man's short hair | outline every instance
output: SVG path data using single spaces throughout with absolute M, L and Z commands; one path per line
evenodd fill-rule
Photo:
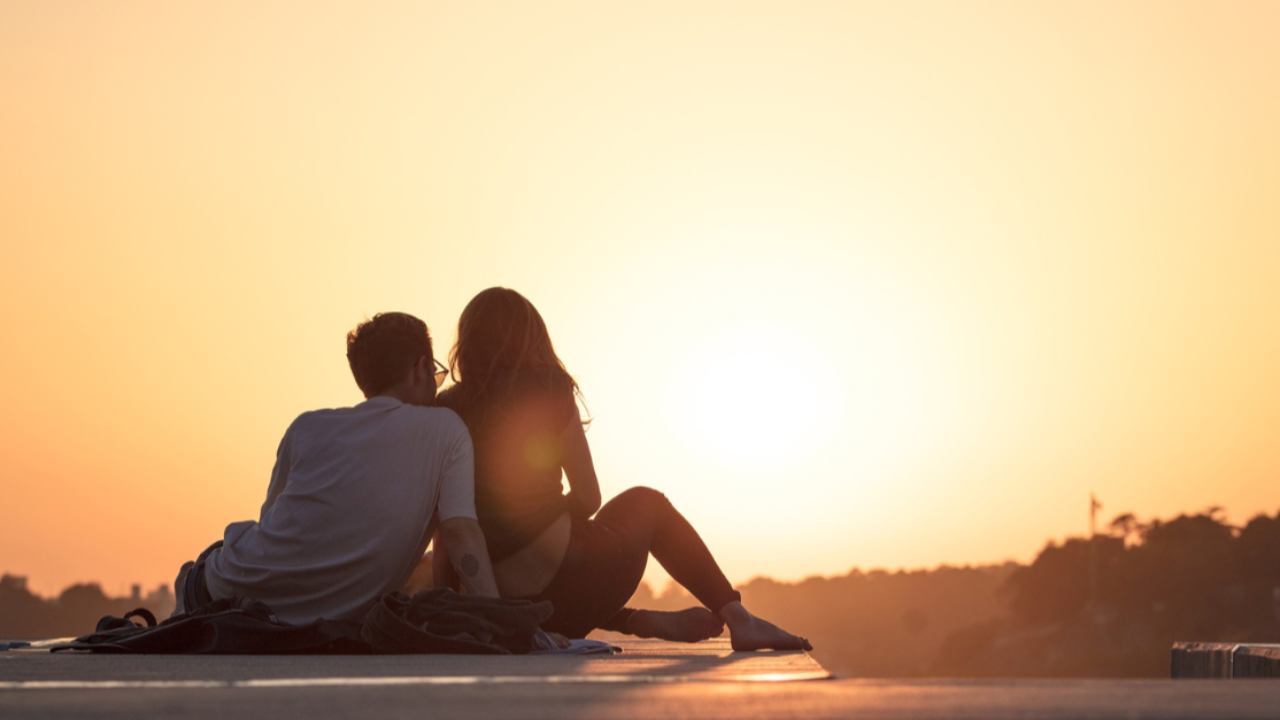
M 409 314 L 398 312 L 377 313 L 372 319 L 361 323 L 347 335 L 347 358 L 356 383 L 367 398 L 374 397 L 402 382 L 418 360 L 424 356 L 430 360 L 433 356 L 432 342 L 427 325 L 421 320 Z

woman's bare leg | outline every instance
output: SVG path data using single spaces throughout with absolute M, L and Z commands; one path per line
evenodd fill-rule
M 724 630 L 724 622 L 715 614 L 703 607 L 692 607 L 677 611 L 636 610 L 628 619 L 623 632 L 643 638 L 655 638 L 679 642 L 695 642 L 721 636 Z
M 433 552 L 424 554 L 415 567 L 402 589 L 404 593 L 411 596 L 421 592 L 431 590 L 434 586 Z
M 809 642 L 751 614 L 742 604 L 698 533 L 661 493 L 647 488 L 632 488 L 608 503 L 596 516 L 596 522 L 615 528 L 630 541 L 642 543 L 672 577 L 729 626 L 733 648 L 737 650 L 786 649 L 811 649 Z M 667 616 L 634 617 L 645 611 L 636 611 L 627 623 L 629 629 L 633 623 L 640 623 L 637 628 L 653 633 L 653 637 L 676 640 L 691 637 L 703 639 L 720 635 L 705 635 L 711 626 L 706 615 L 685 611 Z

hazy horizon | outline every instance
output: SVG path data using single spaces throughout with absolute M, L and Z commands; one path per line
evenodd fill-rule
M 0 567 L 49 592 L 88 578 L 110 589 L 167 582 L 232 522 L 258 516 L 281 434 L 299 412 L 360 402 L 343 355 L 344 333 L 373 312 L 401 309 L 426 320 L 445 359 L 461 307 L 482 288 L 505 284 L 533 300 L 596 420 L 588 435 L 606 499 L 635 484 L 660 488 L 696 526 L 732 581 L 841 574 L 851 566 L 899 568 L 1031 560 L 1047 539 L 1085 533 L 1091 492 L 1114 514 L 1167 517 L 1222 504 L 1234 524 L 1280 508 L 1280 202 L 1280 4 L 1265 2 L 773 2 L 316 5 L 298 2 L 60 4 L 14 0 L 0 5 L 0 226 L 8 326 L 0 339 L 0 469 L 6 513 L 0 528 Z
M 812 574 L 790 578 L 782 578 L 760 573 L 730 580 L 736 586 L 761 581 L 776 582 L 782 584 L 798 584 L 813 578 L 827 580 L 845 577 L 855 573 L 869 574 L 882 573 L 888 574 L 934 572 L 945 568 L 968 569 L 992 568 L 1011 564 L 1026 565 L 1046 547 L 1089 537 L 1087 533 L 1045 538 L 1029 559 L 1010 558 L 996 560 L 952 563 L 944 561 L 926 566 L 863 566 L 855 564 L 842 571 Z M 134 586 L 139 586 L 144 594 L 154 591 L 161 586 L 173 591 L 173 580 L 163 580 L 150 584 L 140 581 L 124 581 L 115 586 L 90 578 L 80 578 L 66 584 L 59 591 L 51 591 L 39 579 L 0 568 L 0 575 L 20 577 L 34 594 L 47 598 L 53 598 L 68 588 L 77 585 L 97 585 L 109 596 L 121 597 L 129 593 Z M 650 565 L 642 584 L 655 598 L 674 597 L 690 597 L 688 592 L 661 570 L 651 558 Z M 1214 505 L 1204 508 L 1199 512 L 1192 511 L 1184 514 L 1190 516 L 1206 514 L 1210 511 L 1239 528 L 1245 523 L 1234 523 L 1224 507 Z M 1098 536 L 1107 536 L 1110 520 L 1127 513 L 1117 513 L 1110 516 L 1100 516 L 1097 523 Z M 1147 518 L 1133 513 L 1138 522 L 1155 520 L 1166 522 L 1174 518 Z M 1267 517 L 1267 513 L 1261 512 L 1252 517 Z M 1280 507 L 1274 513 L 1280 518 Z
M 875 569 L 789 583 L 761 577 L 737 585 L 745 604 L 812 639 L 814 659 L 842 677 L 1169 677 L 1169 647 L 1187 636 L 1213 642 L 1273 643 L 1280 639 L 1280 515 L 1261 515 L 1239 529 L 1227 525 L 1217 512 L 1144 521 L 1126 515 L 1094 538 L 1074 537 L 1048 544 L 1033 562 L 889 572 Z M 141 605 L 163 618 L 173 610 L 174 594 L 166 590 L 114 599 L 91 587 L 70 588 L 54 599 L 36 597 L 7 575 L 0 582 L 0 637 L 31 638 L 75 635 L 87 631 L 104 615 L 121 615 Z M 699 604 L 687 590 L 673 583 L 657 590 L 642 582 L 626 605 L 637 609 L 680 610 Z M 591 635 L 605 640 L 625 637 L 599 630 Z M 411 595 L 426 588 L 414 582 Z

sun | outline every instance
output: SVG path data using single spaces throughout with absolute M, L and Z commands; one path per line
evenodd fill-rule
M 749 473 L 768 472 L 807 458 L 826 441 L 840 411 L 835 372 L 815 346 L 786 328 L 748 322 L 727 324 L 704 335 L 679 358 L 680 375 L 670 388 L 673 396 L 667 407 L 678 408 L 668 418 L 674 432 L 693 453 L 723 469 Z

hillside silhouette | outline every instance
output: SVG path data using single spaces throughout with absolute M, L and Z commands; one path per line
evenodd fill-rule
M 1014 570 L 1003 590 L 1010 604 L 1004 617 L 962 630 L 948 638 L 933 670 L 936 674 L 962 676 L 1047 676 L 1168 677 L 1170 645 L 1178 640 L 1269 643 L 1280 641 L 1280 516 L 1259 515 L 1240 528 L 1229 525 L 1216 507 L 1203 513 L 1141 523 L 1128 513 L 1112 521 L 1107 535 L 1093 538 L 1097 572 L 1096 599 L 1090 599 L 1090 540 L 1081 537 L 1046 546 L 1031 565 Z
M 746 604 L 780 624 L 814 640 L 816 658 L 840 677 L 1168 677 L 1170 646 L 1177 640 L 1280 643 L 1280 516 L 1259 515 L 1240 528 L 1227 523 L 1218 507 L 1196 514 L 1142 523 L 1130 513 L 1115 518 L 1103 534 L 1048 543 L 1032 562 L 891 572 L 853 570 L 844 576 L 811 578 L 791 584 L 760 577 L 739 587 Z M 103 614 L 119 615 L 140 605 L 165 618 L 172 610 L 172 591 L 163 586 L 144 596 L 136 585 L 131 597 L 108 598 L 97 584 L 73 585 L 54 598 L 41 598 L 27 590 L 25 579 L 8 575 L 0 579 L 0 638 L 57 637 L 89 633 Z M 697 603 L 675 584 L 659 595 L 643 583 L 629 604 L 645 609 L 680 609 Z
M 944 643 L 954 632 L 1001 617 L 1006 610 L 1001 588 L 1018 566 L 1013 563 L 976 567 L 940 567 L 936 569 L 897 572 L 853 570 L 845 576 L 807 579 L 797 583 L 784 583 L 760 577 L 738 587 L 744 604 L 783 626 L 811 639 L 815 647 L 812 655 L 839 677 L 918 677 L 930 675 Z M 684 589 L 672 583 L 662 595 L 655 596 L 648 585 L 643 583 L 629 605 L 640 608 L 672 610 L 698 604 Z M 600 637 L 622 637 L 602 633 Z
M 1031 563 L 891 572 L 854 570 L 844 576 L 787 583 L 758 578 L 739 588 L 747 605 L 814 642 L 814 657 L 841 677 L 1169 677 L 1169 649 L 1176 640 L 1280 643 L 1280 516 L 1259 515 L 1240 528 L 1226 522 L 1219 507 L 1201 513 L 1142 523 L 1131 514 L 1121 515 L 1092 540 L 1097 587 L 1091 599 L 1090 539 L 1079 537 L 1048 543 Z M 674 585 L 658 597 L 645 585 L 631 601 L 636 608 L 675 609 L 696 603 Z

